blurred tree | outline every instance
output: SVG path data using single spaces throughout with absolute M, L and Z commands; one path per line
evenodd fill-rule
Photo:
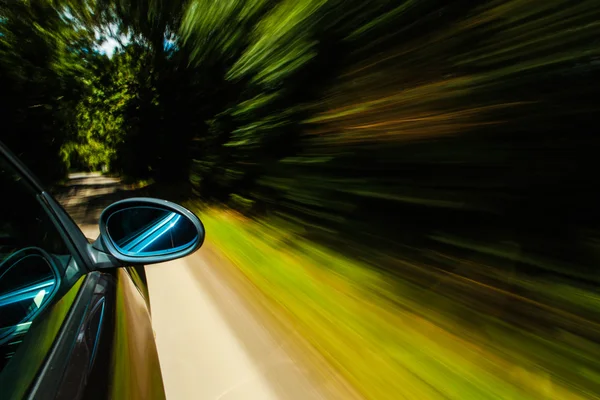
M 89 34 L 84 28 L 72 25 L 64 13 L 47 1 L 1 1 L 0 6 L 0 99 L 0 118 L 3 124 L 1 139 L 15 152 L 47 183 L 64 177 L 67 166 L 61 155 L 61 148 L 67 139 L 76 132 L 74 110 L 84 91 L 82 80 L 87 74 L 87 55 L 93 52 Z
M 190 65 L 198 71 L 216 65 L 212 84 L 194 89 L 210 93 L 214 110 L 206 110 L 208 130 L 195 133 L 196 151 L 190 177 L 200 192 L 239 205 L 270 209 L 291 222 L 302 222 L 304 231 L 346 246 L 348 239 L 387 249 L 400 245 L 437 247 L 438 233 L 470 242 L 479 238 L 485 242 L 517 241 L 523 254 L 546 254 L 553 259 L 579 263 L 580 268 L 562 267 L 560 274 L 591 276 L 589 253 L 578 248 L 582 232 L 597 228 L 596 209 L 598 185 L 591 172 L 597 170 L 598 139 L 591 129 L 598 108 L 591 103 L 599 88 L 598 20 L 600 8 L 594 1 L 572 2 L 556 0 L 539 7 L 526 0 L 504 2 L 436 1 L 291 1 L 241 1 L 222 6 L 210 1 L 190 1 L 180 28 L 182 49 L 189 54 Z M 554 265 L 537 265 L 534 270 L 555 271 Z
M 575 251 L 578 236 L 595 228 L 596 183 L 589 173 L 597 169 L 595 153 L 599 143 L 592 128 L 598 108 L 592 101 L 599 88 L 598 20 L 600 9 L 594 1 L 551 0 L 539 7 L 529 0 L 471 2 L 457 1 L 261 0 L 213 1 L 66 0 L 46 3 L 3 3 L 1 72 L 8 89 L 1 95 L 13 144 L 21 152 L 28 148 L 21 132 L 38 131 L 39 151 L 52 148 L 93 169 L 104 165 L 131 177 L 192 186 L 203 198 L 225 201 L 248 212 L 266 211 L 303 228 L 303 232 L 344 246 L 348 239 L 371 246 L 440 246 L 440 237 L 488 241 L 517 240 L 523 252 L 544 253 L 556 258 L 587 258 L 586 251 Z M 98 54 L 96 48 L 108 36 L 120 44 L 112 59 Z M 566 274 L 584 274 L 582 267 Z

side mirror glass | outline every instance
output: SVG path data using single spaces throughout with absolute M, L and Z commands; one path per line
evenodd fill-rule
M 31 247 L 16 251 L 4 260 L 0 265 L 0 346 L 27 332 L 33 320 L 45 307 L 58 289 L 60 280 L 58 271 L 51 258 L 44 250 L 35 247 Z
M 177 204 L 162 200 L 147 198 L 138 198 L 120 201 L 113 204 L 104 210 L 100 218 L 100 234 L 107 251 L 118 260 L 126 263 L 145 264 L 162 262 L 185 256 L 197 250 L 203 243 L 205 234 L 203 225 L 193 213 Z

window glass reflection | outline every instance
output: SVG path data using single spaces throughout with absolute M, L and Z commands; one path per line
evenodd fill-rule
M 197 233 L 194 224 L 183 216 L 173 211 L 150 207 L 132 207 L 117 212 L 110 216 L 107 222 L 107 231 L 115 246 L 122 254 L 130 256 L 142 256 L 167 254 L 182 250 L 191 245 L 197 240 Z

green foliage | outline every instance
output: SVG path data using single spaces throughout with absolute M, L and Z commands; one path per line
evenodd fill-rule
M 112 59 L 104 58 L 98 58 L 93 77 L 85 81 L 88 95 L 77 105 L 77 129 L 78 133 L 76 141 L 69 144 L 80 163 L 91 170 L 97 170 L 104 166 L 110 170 L 119 169 L 117 158 L 127 135 L 134 136 L 138 127 L 134 115 L 138 106 L 139 90 L 146 85 L 141 74 L 144 62 L 143 56 L 144 52 L 139 46 L 130 45 L 123 51 L 116 54 Z M 121 158 L 125 159 L 127 155 L 121 154 Z M 140 157 L 135 157 L 133 161 L 138 161 Z
M 195 132 L 191 181 L 203 195 L 227 202 L 235 194 L 255 201 L 251 210 L 270 210 L 281 217 L 306 226 L 305 234 L 346 248 L 348 240 L 364 244 L 366 255 L 371 247 L 440 246 L 433 238 L 440 232 L 474 241 L 483 231 L 488 242 L 511 240 L 521 243 L 523 252 L 570 261 L 561 273 L 593 279 L 596 256 L 580 249 L 579 238 L 600 228 L 589 216 L 594 215 L 600 187 L 590 171 L 597 170 L 598 137 L 589 131 L 599 107 L 591 105 L 598 90 L 598 20 L 600 9 L 595 2 L 550 1 L 539 7 L 526 0 L 504 2 L 374 1 L 282 1 L 268 3 L 261 1 L 189 2 L 179 31 L 188 70 L 213 73 L 214 81 L 201 83 L 191 90 L 212 94 L 209 98 L 198 97 L 197 108 L 202 109 L 209 128 Z M 523 270 L 549 274 L 553 267 L 524 263 Z
M 600 229 L 593 218 L 600 188 L 589 172 L 598 169 L 596 151 L 599 139 L 589 131 L 598 108 L 592 100 L 598 91 L 598 20 L 600 10 L 595 1 L 552 0 L 537 8 L 530 0 L 471 2 L 410 1 L 268 0 L 148 2 L 120 0 L 100 2 L 93 20 L 113 22 L 131 40 L 111 59 L 100 62 L 85 87 L 89 93 L 76 109 L 78 138 L 72 148 L 90 169 L 106 165 L 135 179 L 153 179 L 163 183 L 188 181 L 201 196 L 230 204 L 249 213 L 274 213 L 291 224 L 304 225 L 304 235 L 344 248 L 350 240 L 359 257 L 373 248 L 435 247 L 461 254 L 465 248 L 434 239 L 445 236 L 490 242 L 517 241 L 526 255 L 518 259 L 527 273 L 558 273 L 550 264 L 523 262 L 538 257 L 568 261 L 559 274 L 592 280 L 597 251 L 581 247 L 580 238 Z
M 599 382 L 595 372 L 600 367 L 598 358 L 589 356 L 600 352 L 600 344 L 569 332 L 592 332 L 598 325 L 594 318 L 600 306 L 600 299 L 590 288 L 576 290 L 570 285 L 556 285 L 544 279 L 512 281 L 521 289 L 530 289 L 529 296 L 518 296 L 494 286 L 431 266 L 425 269 L 422 260 L 411 259 L 408 253 L 393 261 L 404 269 L 404 276 L 391 276 L 370 266 L 377 258 L 392 257 L 388 252 L 382 254 L 372 251 L 368 259 L 358 260 L 289 234 L 289 230 L 271 220 L 251 221 L 229 211 L 205 209 L 200 214 L 212 240 L 254 286 L 261 290 L 285 324 L 302 334 L 367 399 L 394 399 L 403 398 L 428 399 L 573 399 L 594 398 Z M 554 329 L 543 328 L 545 323 L 551 324 Z M 568 313 L 563 307 L 568 304 Z
M 0 118 L 3 127 L 0 139 L 22 158 L 43 181 L 52 182 L 61 179 L 67 170 L 61 154 L 61 147 L 76 132 L 74 110 L 85 90 L 82 83 L 88 71 L 87 55 L 91 53 L 91 45 L 88 32 L 70 24 L 62 9 L 54 6 L 48 1 L 16 1 L 12 2 L 0 2 L 0 95 Z

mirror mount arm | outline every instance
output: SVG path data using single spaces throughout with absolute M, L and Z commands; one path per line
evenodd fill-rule
M 93 248 L 98 251 L 104 252 L 105 253 L 109 253 L 108 250 L 105 245 L 101 234 L 99 234 L 97 238 L 94 241 L 90 243 L 92 248 Z
M 109 269 L 121 267 L 126 266 L 110 254 L 108 250 L 105 246 L 104 241 L 101 234 L 97 239 L 92 243 L 87 245 L 87 251 L 94 264 L 94 269 Z

